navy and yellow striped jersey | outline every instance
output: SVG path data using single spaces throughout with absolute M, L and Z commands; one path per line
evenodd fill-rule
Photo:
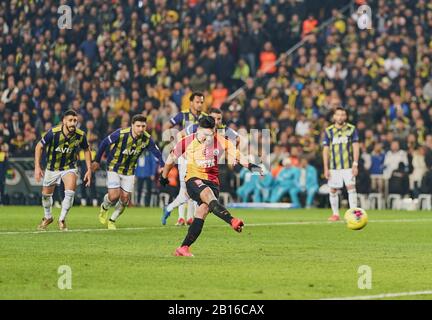
M 347 169 L 352 168 L 353 158 L 353 143 L 359 141 L 358 132 L 354 125 L 346 123 L 343 127 L 339 129 L 332 125 L 326 128 L 323 142 L 323 146 L 328 146 L 330 150 L 329 155 L 330 159 L 329 163 L 332 170 L 337 169 Z
M 177 114 L 177 115 L 170 119 L 171 124 L 174 125 L 178 125 L 183 129 L 192 124 L 197 124 L 200 118 L 207 115 L 206 113 L 202 112 L 198 115 L 194 115 L 189 111 L 182 111 Z
M 146 131 L 141 137 L 133 138 L 132 133 L 132 128 L 130 127 L 123 129 L 118 129 L 103 140 L 99 146 L 98 152 L 95 159 L 99 164 L 103 154 L 107 150 L 107 170 L 110 171 L 116 172 L 123 175 L 132 175 L 134 174 L 138 159 L 141 154 L 146 148 L 159 160 L 159 163 L 162 167 L 164 164 L 161 153 L 160 151 L 149 134 Z
M 78 129 L 68 137 L 63 133 L 63 126 L 59 125 L 51 129 L 44 134 L 40 142 L 41 142 L 45 149 L 47 169 L 53 171 L 61 171 L 76 168 L 76 163 L 78 156 L 79 149 L 88 149 L 89 147 L 85 134 L 82 130 Z

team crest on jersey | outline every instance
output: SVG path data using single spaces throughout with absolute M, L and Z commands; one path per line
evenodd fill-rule
M 218 149 L 214 149 L 213 154 L 214 156 L 218 156 L 219 154 L 219 150 Z

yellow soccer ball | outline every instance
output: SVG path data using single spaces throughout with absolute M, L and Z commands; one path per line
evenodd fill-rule
M 352 230 L 358 230 L 362 229 L 366 226 L 368 221 L 368 217 L 366 211 L 360 208 L 354 208 L 347 210 L 344 216 L 344 218 L 346 222 L 348 228 Z

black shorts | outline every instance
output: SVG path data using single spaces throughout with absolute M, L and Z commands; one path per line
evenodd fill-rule
M 217 199 L 219 198 L 219 185 L 211 181 L 198 178 L 190 178 L 190 179 L 186 181 L 186 186 L 187 192 L 191 199 L 195 201 L 196 201 L 200 206 L 203 202 L 200 197 L 200 193 L 207 187 L 208 187 L 212 190 L 214 194 Z

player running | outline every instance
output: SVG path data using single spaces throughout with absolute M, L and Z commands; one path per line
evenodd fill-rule
M 42 138 L 37 144 L 35 148 L 35 178 L 38 183 L 43 176 L 42 199 L 42 205 L 44 209 L 44 216 L 41 222 L 38 226 L 38 230 L 46 230 L 49 224 L 53 223 L 52 208 L 53 200 L 52 196 L 56 185 L 60 185 L 62 179 L 65 189 L 65 196 L 61 205 L 61 213 L 59 219 L 59 229 L 63 231 L 67 230 L 66 221 L 66 217 L 71 207 L 73 206 L 78 174 L 77 163 L 78 153 L 80 149 L 84 149 L 84 153 L 87 170 L 84 176 L 84 181 L 87 188 L 91 182 L 91 152 L 84 132 L 76 127 L 78 122 L 78 116 L 76 112 L 72 110 L 68 110 L 63 115 L 62 120 L 62 124 L 51 129 L 44 134 Z M 41 167 L 41 159 L 44 149 L 46 156 L 46 168 L 44 172 Z
M 188 198 L 186 191 L 186 187 L 184 179 L 186 172 L 187 163 L 184 157 L 178 157 L 178 166 L 180 185 L 179 195 L 163 209 L 162 224 L 165 225 L 167 219 L 175 208 L 178 207 L 178 219 L 176 225 L 178 226 L 182 226 L 186 224 L 190 225 L 193 220 L 195 208 L 195 205 L 193 201 Z M 200 92 L 193 92 L 190 97 L 190 107 L 189 111 L 184 111 L 180 112 L 170 120 L 168 128 L 171 128 L 177 125 L 183 130 L 190 125 L 197 124 L 199 120 L 202 116 L 208 116 L 202 110 L 204 103 L 204 95 Z M 185 203 L 188 202 L 187 217 L 185 220 Z
M 348 115 L 346 109 L 339 107 L 335 109 L 334 118 L 334 124 L 325 129 L 325 133 L 323 143 L 323 156 L 324 174 L 330 188 L 329 198 L 333 214 L 328 220 L 331 221 L 336 221 L 340 220 L 339 207 L 338 189 L 342 189 L 345 183 L 348 194 L 350 208 L 357 208 L 357 203 L 356 182 L 355 178 L 358 173 L 359 147 L 359 139 L 357 131 L 354 125 L 346 122 Z
M 185 181 L 186 171 L 186 166 L 180 166 L 181 171 L 179 171 L 180 181 L 183 186 L 180 190 L 179 194 L 174 201 L 164 208 L 162 218 L 162 224 L 165 225 L 167 219 L 170 215 L 175 206 L 179 206 L 179 211 L 180 213 L 180 208 L 184 203 L 188 202 L 187 217 L 187 224 L 189 225 L 193 222 L 194 213 L 196 209 L 196 203 L 190 199 L 186 191 Z M 209 115 L 214 118 L 215 122 L 215 129 L 220 135 L 224 136 L 232 142 L 237 145 L 239 141 L 239 136 L 237 132 L 230 128 L 225 126 L 222 122 L 222 110 L 215 108 L 211 108 L 209 111 Z M 196 133 L 199 126 L 198 124 L 191 124 L 180 132 L 179 134 L 180 140 L 186 136 L 191 134 Z M 176 225 L 181 225 L 183 219 L 179 215 L 179 219 Z M 183 157 L 179 158 L 182 159 Z
M 99 221 L 109 229 L 116 230 L 115 222 L 124 211 L 130 200 L 130 196 L 134 189 L 135 178 L 134 174 L 138 159 L 141 154 L 146 148 L 159 160 L 159 164 L 163 166 L 164 162 L 160 151 L 149 134 L 145 131 L 146 125 L 146 117 L 140 114 L 132 117 L 132 126 L 124 129 L 118 129 L 104 139 L 100 145 L 95 159 L 91 167 L 95 171 L 99 169 L 102 156 L 107 151 L 107 184 L 108 192 L 105 196 L 100 208 Z M 108 209 L 115 204 L 115 208 L 110 219 L 108 221 Z
M 219 176 L 218 161 L 225 151 L 228 164 L 234 164 L 239 163 L 250 170 L 258 170 L 262 174 L 261 168 L 254 164 L 243 161 L 240 157 L 240 153 L 231 142 L 215 132 L 215 122 L 212 117 L 207 116 L 200 119 L 197 132 L 186 137 L 177 143 L 175 147 L 170 154 L 164 167 L 160 179 L 162 186 L 168 183 L 167 175 L 178 157 L 184 154 L 187 160 L 186 186 L 188 195 L 198 203 L 195 217 L 181 246 L 176 249 L 175 256 L 193 256 L 190 251 L 190 247 L 196 240 L 200 234 L 209 211 L 213 212 L 217 216 L 229 224 L 236 232 L 241 232 L 244 225 L 243 221 L 237 218 L 232 217 L 226 208 L 218 201 L 219 191 Z

